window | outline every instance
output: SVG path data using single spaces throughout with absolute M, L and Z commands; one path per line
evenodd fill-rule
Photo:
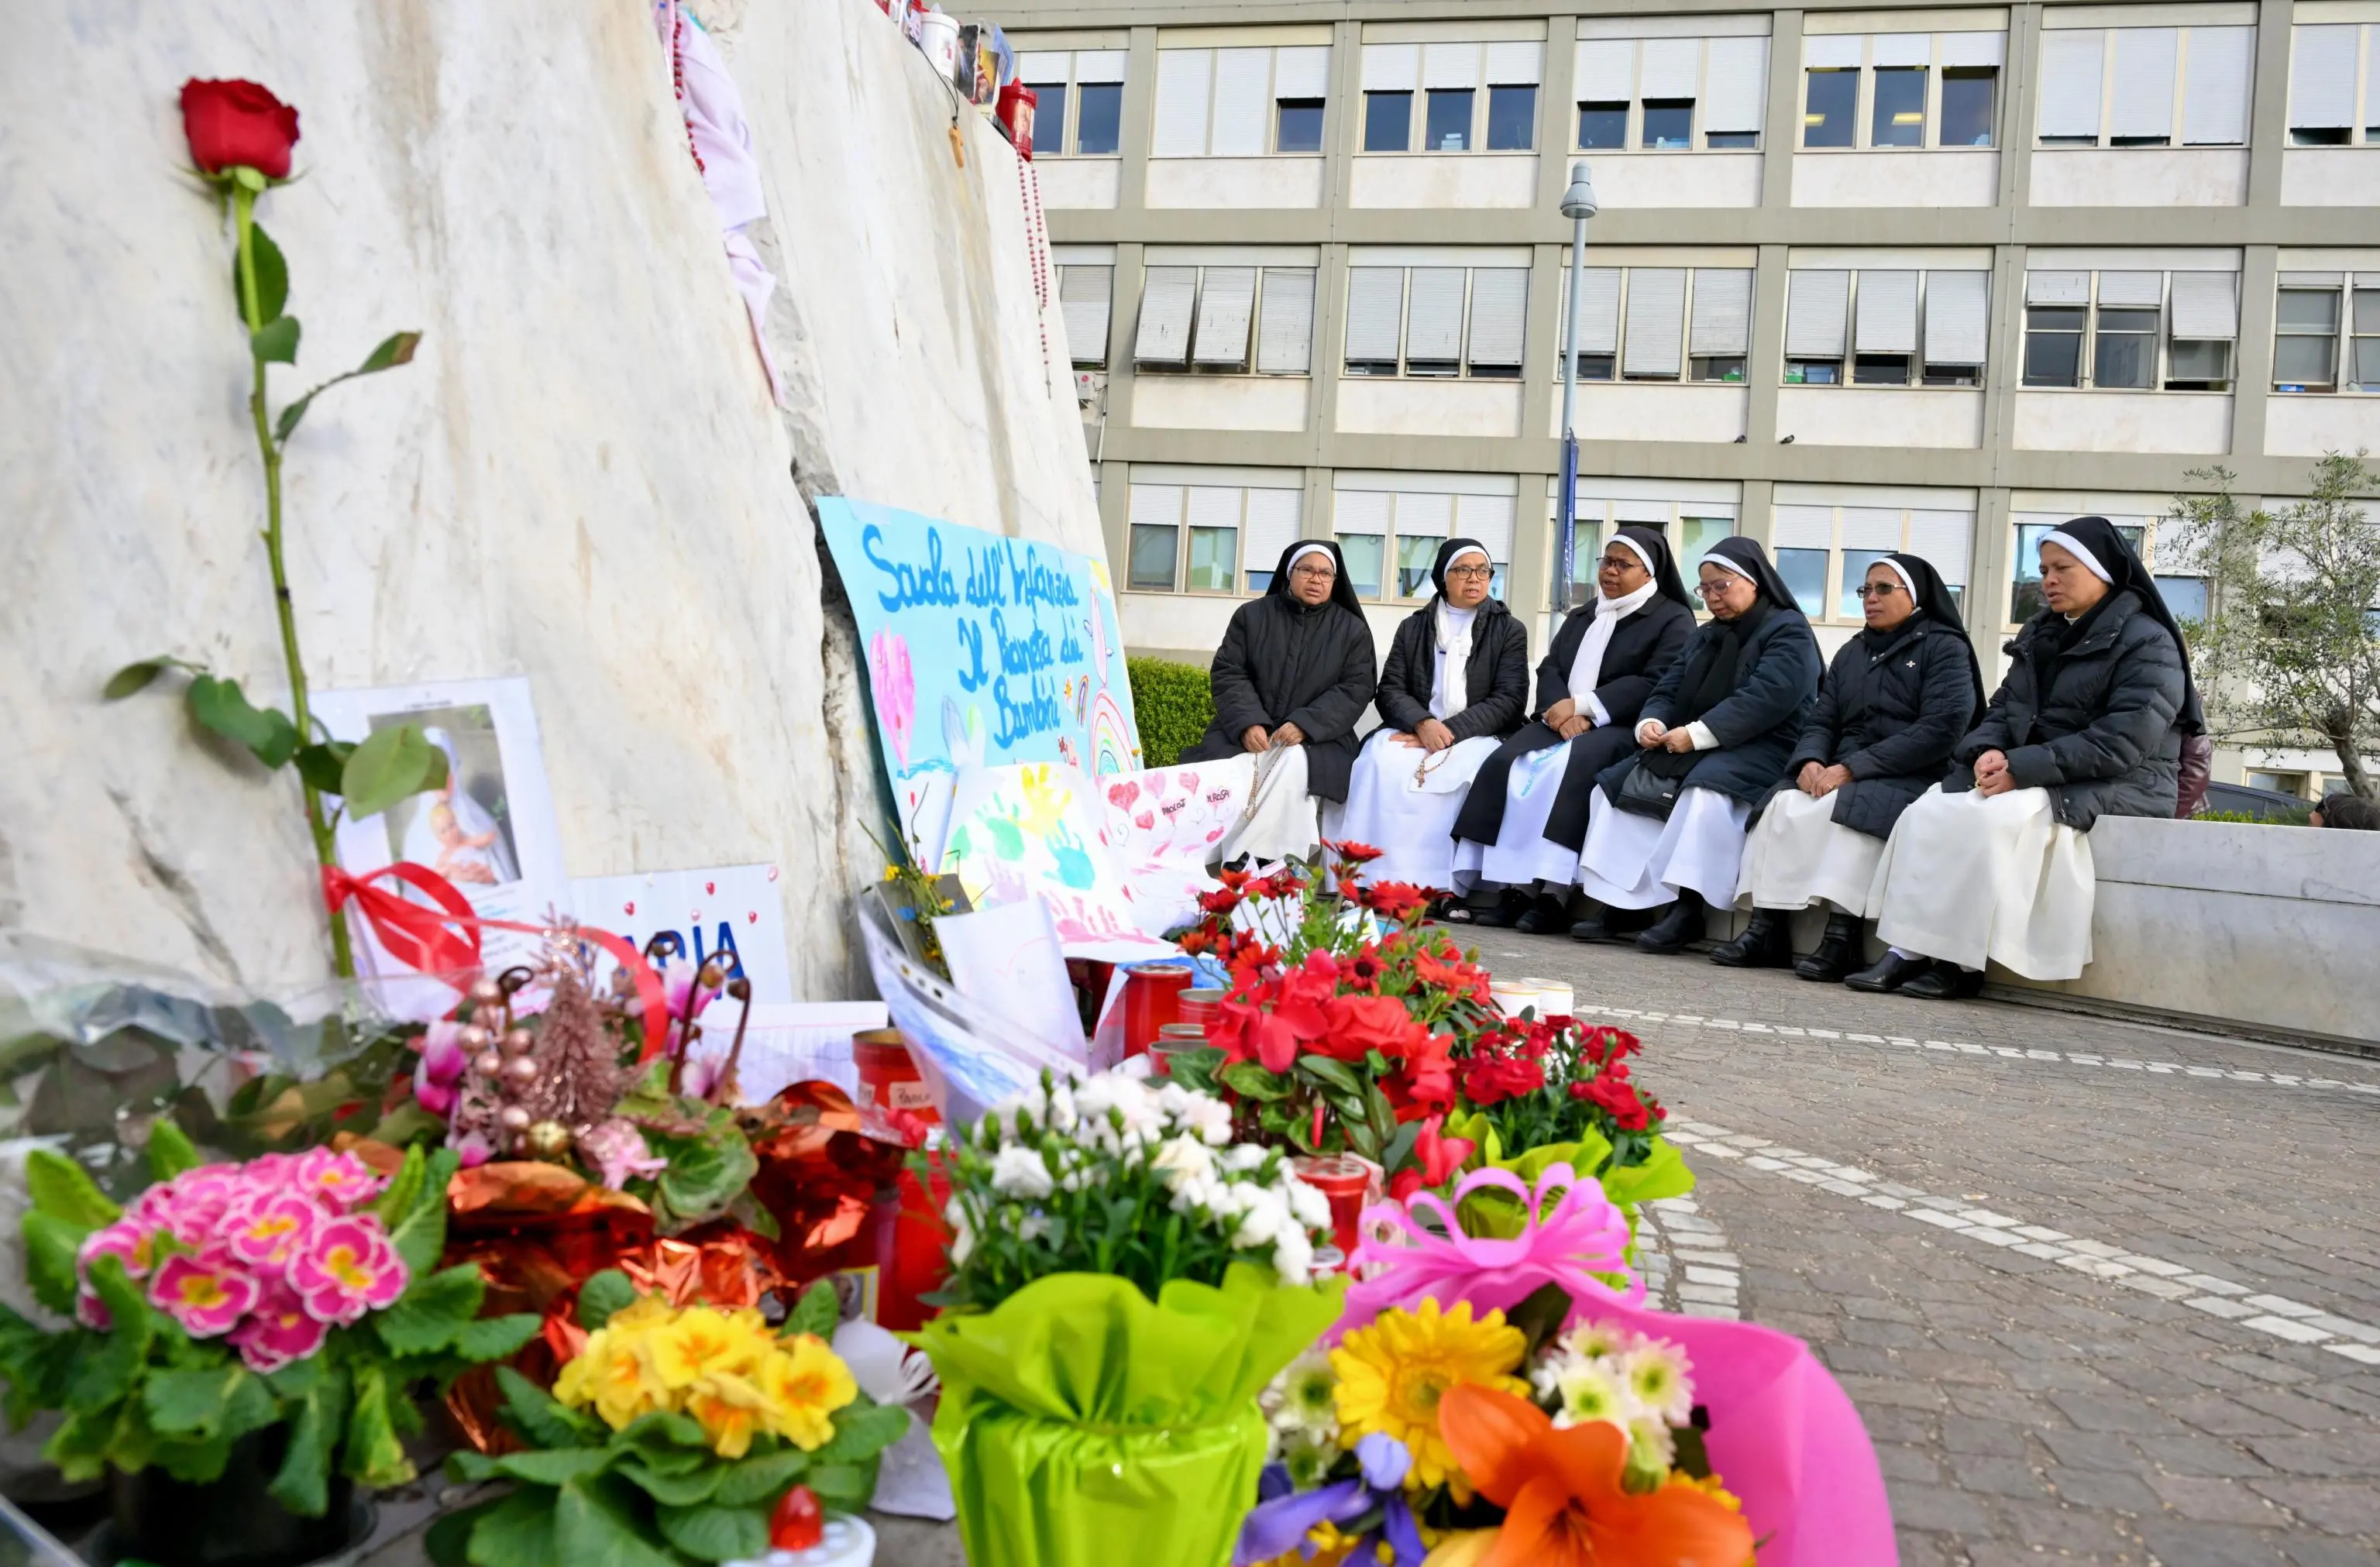
M 1528 273 L 1524 267 L 1465 267 L 1452 264 L 1402 266 L 1365 265 L 1359 254 L 1350 271 L 1344 366 L 1348 376 L 1513 378 L 1521 374 Z
M 1867 150 L 1986 147 L 1994 145 L 1994 115 L 1997 80 L 2005 48 L 2005 31 L 1963 31 L 1863 35 L 1820 32 L 1804 37 L 1803 148 Z
M 1892 386 L 1980 386 L 1985 353 L 1989 274 L 1982 271 L 1870 268 L 1858 270 L 1795 269 L 1789 279 L 1785 380 L 1787 385 L 1857 384 Z
M 2336 388 L 2338 338 L 2341 317 L 2341 290 L 2336 285 L 2325 287 L 2287 286 L 2287 279 L 2277 292 L 2274 371 L 2275 390 L 2287 392 L 2328 391 Z
M 1419 151 L 1437 154 L 1476 151 L 1534 151 L 1536 94 L 1542 72 L 1543 43 L 1531 40 L 1488 43 L 1368 43 L 1364 45 L 1365 152 L 1402 152 L 1415 150 L 1415 113 L 1419 111 Z
M 1924 146 L 1928 71 L 1924 67 L 1877 67 L 1873 76 L 1870 146 Z
M 2017 547 L 2012 564 L 2012 580 L 2010 625 L 2025 623 L 2046 607 L 2040 589 L 2039 544 L 2068 517 L 2050 518 L 2038 514 L 2018 513 Z M 2134 551 L 2144 554 L 2144 564 L 2155 564 L 2146 557 L 2146 541 L 2150 534 L 2147 516 L 2108 516 L 2119 534 Z
M 1580 381 L 1681 381 L 1739 383 L 1743 381 L 1753 290 L 1751 268 L 1590 268 L 1583 274 L 1578 346 Z M 1569 273 L 1564 267 L 1558 283 L 1563 292 L 1556 311 L 1558 341 L 1567 334 Z M 1558 349 L 1554 373 L 1562 374 Z
M 1247 592 L 1259 592 L 1269 583 L 1273 563 L 1297 534 L 1301 490 L 1245 483 L 1240 476 L 1261 477 L 1264 470 L 1162 469 L 1136 468 L 1131 489 L 1127 584 L 1132 590 L 1237 594 L 1245 560 Z M 1218 482 L 1160 482 L 1142 478 L 1148 472 L 1170 479 L 1216 476 Z
M 1036 156 L 1114 155 L 1120 149 L 1121 110 L 1126 51 L 1117 50 L 1028 51 L 1017 55 L 1018 76 L 1038 95 L 1032 137 Z
M 1683 578 L 1692 585 L 1695 563 L 1715 542 L 1736 532 L 1735 502 L 1712 499 L 1642 499 L 1645 490 L 1661 488 L 1656 482 L 1581 478 L 1574 501 L 1575 538 L 1570 607 L 1589 603 L 1597 593 L 1596 577 L 1601 549 L 1621 526 L 1646 527 L 1662 533 L 1670 544 Z M 1627 498 L 1615 498 L 1598 492 L 1606 485 L 1632 492 Z M 1558 480 L 1548 492 L 1549 513 L 1559 504 Z M 1558 552 L 1560 538 L 1548 530 Z
M 1859 590 L 1870 566 L 1891 553 L 1911 553 L 1933 565 L 1955 597 L 1963 599 L 1973 520 L 1973 502 L 1967 492 L 1930 492 L 1905 498 L 1920 502 L 1937 495 L 1930 504 L 1905 504 L 1888 492 L 1836 491 L 1857 504 L 1834 501 L 1803 486 L 1779 485 L 1772 516 L 1771 553 L 1799 607 L 1814 620 L 1857 624 L 1864 618 Z
M 1744 19 L 1762 32 L 1712 37 L 1631 37 L 1623 34 L 1642 22 L 1597 19 L 1582 22 L 1575 73 L 1579 148 L 1669 152 L 1756 149 L 1765 98 L 1767 50 L 1767 18 Z M 1703 25 L 1717 25 L 1736 19 L 1713 18 Z
M 1133 359 L 1139 370 L 1302 376 L 1310 373 L 1315 268 L 1217 264 L 1205 266 L 1151 265 L 1147 270 Z
M 2089 387 L 2110 390 L 2227 391 L 2237 329 L 2236 274 L 2228 272 L 2070 271 L 2043 270 L 2028 272 L 2023 385 L 2031 387 Z
M 1106 367 L 1113 270 L 1112 265 L 1060 264 L 1058 293 L 1073 364 L 1078 368 L 1101 369 Z
M 1328 44 L 1240 47 L 1159 49 L 1151 156 L 1160 158 L 1260 156 L 1271 152 L 1308 154 L 1319 152 L 1330 55 Z
M 1996 67 L 1947 67 L 1942 73 L 1940 146 L 1985 147 L 1992 146 L 1998 70 Z
M 1537 90 L 1536 84 L 1491 85 L 1488 99 L 1487 141 L 1488 151 L 1534 151 Z
M 1808 71 L 1803 143 L 1805 148 L 1852 147 L 1854 143 L 1854 126 L 1860 73 L 1852 69 L 1815 69 Z
M 1409 91 L 1368 91 L 1365 94 L 1365 130 L 1364 150 L 1368 152 L 1404 152 L 1410 148 L 1414 94 Z
M 1497 494 L 1455 490 L 1452 485 L 1492 486 L 1500 481 L 1480 476 L 1365 475 L 1342 473 L 1334 497 L 1333 530 L 1349 565 L 1351 582 L 1360 598 L 1409 601 L 1427 599 L 1436 589 L 1430 572 L 1438 553 L 1449 537 L 1475 537 L 1488 547 L 1496 574 L 1490 590 L 1500 597 L 1513 534 L 1514 496 L 1509 488 Z M 1443 482 L 1444 489 L 1420 489 L 1419 484 Z
M 2246 143 L 2255 29 L 2240 26 L 2064 28 L 2059 8 L 2045 11 L 2039 69 L 2037 140 L 2043 147 L 2240 146 Z
M 2178 621 L 2203 623 L 2207 619 L 2208 585 L 2205 577 L 2155 576 L 2154 580 L 2161 596 Z
M 1435 89 L 1427 93 L 1427 127 L 1423 150 L 1429 152 L 1461 152 L 1469 150 L 1475 95 L 1474 89 Z
M 2352 335 L 2350 341 L 2350 389 L 2361 392 L 2380 392 L 2380 274 L 2365 273 L 2357 275 L 2352 298 Z
M 2344 146 L 2360 140 L 2366 145 L 2380 144 L 2380 22 L 2361 24 L 2298 25 L 2293 30 L 2289 119 L 2291 143 L 2300 146 Z

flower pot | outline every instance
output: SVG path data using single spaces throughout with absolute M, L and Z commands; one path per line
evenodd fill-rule
M 370 1531 L 372 1509 L 354 1497 L 351 1481 L 335 1476 L 329 1481 L 327 1508 L 319 1519 L 293 1514 L 270 1495 L 267 1488 L 282 1464 L 289 1434 L 287 1426 L 275 1426 L 236 1440 L 222 1477 L 206 1484 L 178 1481 L 158 1466 L 110 1476 L 114 1515 L 93 1540 L 93 1561 L 132 1558 L 162 1567 L 300 1567 L 354 1554 Z

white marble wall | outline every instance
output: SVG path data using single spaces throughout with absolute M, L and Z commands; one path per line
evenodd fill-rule
M 813 998 L 852 993 L 845 894 L 877 869 L 864 833 L 879 788 L 844 621 L 826 608 L 808 497 L 838 491 L 1093 551 L 1101 547 L 1057 313 L 1038 317 L 1015 158 L 975 110 L 961 111 L 966 165 L 953 159 L 951 95 L 867 0 L 699 2 L 746 95 L 773 218 L 761 248 L 782 279 L 771 329 L 791 406 L 771 407 L 642 0 L 345 0 L 305 6 L 124 0 L 25 12 L 0 58 L 0 307 L 9 322 L 0 413 L 0 922 L 245 983 L 277 985 L 324 972 L 327 949 L 293 784 L 192 740 L 176 705 L 156 697 L 103 708 L 99 684 L 128 658 L 164 650 L 207 660 L 264 699 L 285 697 L 261 545 L 261 481 L 243 420 L 247 360 L 228 300 L 225 225 L 188 179 L 175 95 L 186 76 L 252 76 L 300 108 L 302 180 L 268 195 L 261 214 L 289 257 L 306 347 L 283 395 L 352 362 L 390 329 L 426 333 L 415 364 L 325 396 L 289 456 L 290 572 L 313 683 L 325 687 L 519 673 L 532 680 L 569 868 L 577 876 L 765 859 L 781 864 L 796 981 Z

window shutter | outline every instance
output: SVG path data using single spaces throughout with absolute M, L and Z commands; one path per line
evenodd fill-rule
M 2255 30 L 2244 27 L 2191 28 L 2187 78 L 2185 85 L 2183 140 L 2186 145 L 2243 145 L 2247 140 Z
M 1914 354 L 1917 348 L 1916 314 L 1918 273 L 1912 271 L 1864 270 L 1860 273 L 1856 311 L 1855 350 L 1860 353 L 1887 354 Z
M 1196 282 L 1196 267 L 1160 267 L 1148 269 L 1134 355 L 1137 363 L 1178 367 L 1186 364 Z
M 2178 340 L 2235 340 L 2238 334 L 2237 274 L 2227 272 L 2177 272 L 2172 274 L 2172 310 L 2171 335 Z
M 1400 539 L 1443 539 L 1451 537 L 1454 497 L 1445 493 L 1411 492 L 1399 492 L 1395 498 L 1395 532 Z
M 1674 377 L 1680 373 L 1686 272 L 1683 268 L 1630 268 L 1622 374 Z
M 1250 488 L 1246 493 L 1245 523 L 1246 534 L 1242 556 L 1246 571 L 1270 571 L 1281 554 L 1297 538 L 1301 520 L 1302 492 L 1296 489 Z
M 1309 268 L 1267 268 L 1264 272 L 1257 369 L 1260 373 L 1303 375 L 1310 372 L 1316 271 Z
M 2157 308 L 2163 303 L 2163 274 L 2157 272 L 2104 271 L 2098 274 L 2098 303 L 2102 306 L 2131 308 Z
M 1838 358 L 1844 357 L 1850 272 L 1803 270 L 1790 273 L 1786 353 L 1789 358 Z
M 1842 510 L 1841 544 L 1846 550 L 1897 551 L 1901 546 L 1902 520 L 1900 509 L 1845 506 Z M 1863 293 L 1866 285 L 1863 277 Z
M 1120 83 L 1125 79 L 1126 50 L 1087 51 L 1076 54 L 1075 63 L 1075 78 L 1077 84 L 1099 83 Z
M 1351 361 L 1395 361 L 1399 358 L 1404 282 L 1403 268 L 1354 267 L 1350 270 L 1350 279 L 1345 358 Z
M 1198 157 L 1207 152 L 1208 103 L 1213 51 L 1195 49 L 1160 51 L 1151 156 L 1160 157 Z
M 1833 542 L 1833 508 L 1827 506 L 1793 504 L 1774 505 L 1770 544 L 1773 549 L 1831 549 Z
M 1805 68 L 1858 68 L 1862 64 L 1864 40 L 1862 36 L 1842 34 L 1804 35 L 1803 54 Z
M 2289 124 L 2292 128 L 2345 128 L 2353 126 L 2359 29 L 2352 24 L 2326 26 L 2298 25 L 2294 30 Z
M 1254 267 L 1207 267 L 1198 304 L 1193 358 L 1196 365 L 1245 367 L 1248 360 L 1248 347 L 1257 272 Z
M 1130 520 L 1133 524 L 1169 527 L 1178 526 L 1182 517 L 1184 487 L 1176 485 L 1135 484 L 1130 486 Z
M 1703 41 L 1696 38 L 1663 38 L 1645 40 L 1641 96 L 1646 100 L 1697 98 Z
M 1694 273 L 1689 353 L 1694 357 L 1730 357 L 1747 354 L 1754 273 L 1750 269 L 1696 268 Z
M 2026 303 L 2042 305 L 2083 304 L 2089 302 L 2091 274 L 2087 272 L 2069 271 L 2032 271 L 2027 273 Z
M 1489 43 L 1486 50 L 1486 82 L 1490 85 L 1537 85 L 1541 82 L 1543 45 L 1538 40 Z
M 1101 367 L 1106 364 L 1113 270 L 1111 266 L 1068 265 L 1060 269 L 1060 299 L 1073 364 Z
M 2006 35 L 2003 31 L 1944 33 L 1940 38 L 1940 60 L 1944 67 L 1998 67 L 2004 64 Z
M 1026 83 L 1064 83 L 1069 80 L 1072 57 L 1068 52 L 1032 52 L 1019 54 L 1017 57 L 1017 79 Z
M 1621 269 L 1591 267 L 1584 273 L 1581 289 L 1581 315 L 1575 349 L 1582 354 L 1609 354 L 1617 352 L 1619 307 Z M 1569 273 L 1565 266 L 1559 279 L 1564 293 L 1558 304 L 1557 370 L 1561 343 L 1566 340 L 1569 302 Z
M 2112 30 L 2114 59 L 2109 129 L 2110 137 L 2170 137 L 2180 31 L 2172 28 L 2120 28 Z
M 2338 272 L 2282 272 L 2277 274 L 2277 286 L 2285 288 L 2325 288 L 2337 289 L 2341 287 L 2344 274 Z
M 1666 501 L 1615 500 L 1610 503 L 1615 519 L 1622 525 L 1641 525 L 1663 530 L 1672 521 L 1676 504 Z M 1581 500 L 1577 510 L 1599 515 L 1605 503 L 1599 500 L 1588 501 Z
M 1475 89 L 1479 84 L 1481 44 L 1475 43 L 1432 43 L 1423 45 L 1422 55 L 1423 88 L 1427 89 Z
M 1625 103 L 1633 97 L 1636 44 L 1634 40 L 1582 40 L 1576 49 L 1574 91 L 1578 103 Z
M 1461 356 L 1465 270 L 1458 267 L 1417 267 L 1411 270 L 1409 313 L 1405 337 L 1406 361 L 1458 361 Z
M 1282 47 L 1275 52 L 1273 95 L 1275 100 L 1317 100 L 1326 98 L 1330 51 L 1327 45 Z
M 1874 66 L 1887 67 L 1925 67 L 1931 64 L 1932 38 L 1928 33 L 1878 35 L 1873 39 L 1872 62 Z
M 2100 103 L 2106 32 L 2102 29 L 2045 30 L 2041 41 L 2039 134 L 2043 137 L 2098 137 L 2101 127 Z
M 1340 537 L 1359 534 L 1385 535 L 1389 530 L 1390 513 L 1392 497 L 1390 492 L 1374 491 L 1339 491 L 1334 493 L 1333 532 Z
M 1518 368 L 1522 363 L 1529 273 L 1525 268 L 1484 268 L 1472 271 L 1469 364 L 1482 366 Z
M 1413 91 L 1417 86 L 1420 45 L 1412 43 L 1400 44 L 1366 44 L 1362 46 L 1362 89 L 1366 91 Z
M 1709 40 L 1702 122 L 1706 132 L 1756 132 L 1762 129 L 1768 39 L 1764 36 L 1716 38 Z
M 1942 271 L 1927 273 L 1925 283 L 1925 360 L 1930 364 L 1957 366 L 1984 364 L 1986 355 L 1989 272 Z
M 1500 565 L 1511 564 L 1516 506 L 1514 497 L 1467 494 L 1455 497 L 1456 519 L 1452 536 L 1475 538 L 1487 547 L 1491 563 Z
M 1257 156 L 1267 151 L 1269 118 L 1269 80 L 1272 51 L 1269 48 L 1228 48 L 1216 51 L 1214 107 L 1209 146 L 1213 156 Z
M 1907 552 L 1929 563 L 1947 584 L 1957 587 L 1966 586 L 1973 520 L 1971 514 L 1949 511 L 1913 510 L 1909 514 Z
M 1237 528 L 1240 525 L 1242 502 L 1245 492 L 1240 487 L 1192 486 L 1187 489 L 1186 522 L 1193 528 Z

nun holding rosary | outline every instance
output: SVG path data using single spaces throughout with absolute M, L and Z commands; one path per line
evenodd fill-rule
M 1695 630 L 1693 608 L 1666 541 L 1658 528 L 1631 526 L 1620 528 L 1601 552 L 1594 600 L 1568 613 L 1537 670 L 1536 711 L 1479 770 L 1453 826 L 1457 884 L 1475 879 L 1505 887 L 1500 901 L 1476 917 L 1480 925 L 1509 926 L 1527 933 L 1567 931 L 1596 778 L 1636 748 L 1633 729 L 1644 705 Z
M 1528 692 L 1527 635 L 1521 624 L 1490 591 L 1494 569 L 1486 546 L 1475 540 L 1457 537 L 1439 548 L 1432 567 L 1434 599 L 1398 626 L 1380 677 L 1376 704 L 1383 721 L 1355 759 L 1344 805 L 1322 808 L 1324 836 L 1378 845 L 1383 852 L 1367 869 L 1367 878 L 1443 890 L 1452 885 L 1454 848 L 1451 828 L 1474 777 L 1521 722 Z
M 1721 541 L 1697 562 L 1698 590 L 1714 618 L 1697 629 L 1648 698 L 1633 731 L 1640 751 L 1613 764 L 1597 779 L 1582 855 L 1582 886 L 1601 907 L 1573 927 L 1572 934 L 1584 941 L 1608 938 L 1607 909 L 1665 909 L 1635 944 L 1652 953 L 1677 953 L 1704 929 L 1706 905 L 1729 906 L 1735 899 L 1748 813 L 1767 796 L 1804 729 L 1820 680 L 1821 656 L 1807 620 L 1758 542 L 1738 536 Z
M 2010 670 L 1977 726 L 1956 747 L 1949 777 L 1909 806 L 1894 828 L 1877 870 L 1878 936 L 1890 946 L 1883 960 L 1846 979 L 1854 989 L 1936 999 L 1976 994 L 1988 959 L 2034 980 L 2073 979 L 2090 961 L 2095 877 L 2087 832 L 2103 814 L 2168 818 L 2176 813 L 2183 738 L 2206 730 L 2179 626 L 2143 563 L 2104 516 L 2066 522 L 2039 543 L 2045 608 L 2009 644 Z
M 1265 594 L 1237 608 L 1209 666 L 1215 718 L 1202 739 L 1181 754 L 1180 761 L 1208 761 L 1255 754 L 1256 776 L 1249 804 L 1214 851 L 1224 861 L 1248 855 L 1265 860 L 1311 853 L 1318 836 L 1316 803 L 1345 800 L 1357 748 L 1355 726 L 1376 693 L 1376 666 L 1372 635 L 1335 541 L 1298 541 L 1284 549 Z
M 1905 809 L 1942 778 L 1956 747 L 1985 708 L 1980 669 L 1952 595 L 1930 564 L 1912 554 L 1892 553 L 1870 565 L 1859 588 L 1865 627 L 1834 656 L 1807 725 L 1745 846 L 1738 898 L 1754 911 L 1745 931 L 1710 953 L 1711 961 L 1728 966 L 1770 966 L 1793 962 L 1786 912 L 1824 903 L 1831 907 L 1819 947 L 1794 965 L 1797 974 L 1810 980 L 1840 981 L 1861 962 L 1863 917 L 1876 915 L 1872 893 L 1887 840 Z

